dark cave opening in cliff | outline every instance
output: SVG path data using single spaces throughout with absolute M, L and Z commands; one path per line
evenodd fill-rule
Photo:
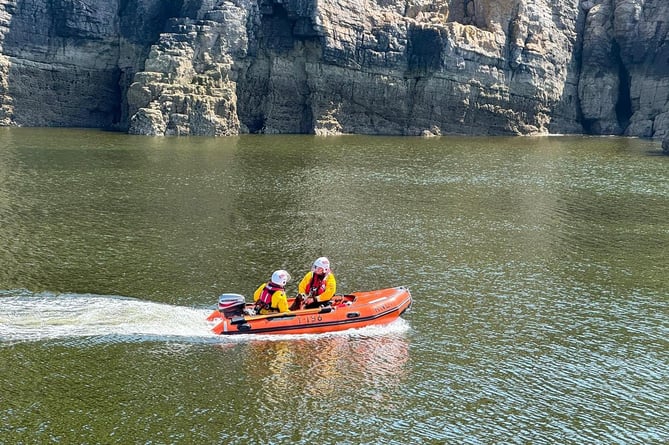
M 409 31 L 408 46 L 408 61 L 409 69 L 413 72 L 425 73 L 433 70 L 437 70 L 442 64 L 441 48 L 442 48 L 441 37 L 438 30 L 431 28 L 412 27 Z
M 629 73 L 622 62 L 621 60 L 619 63 L 619 84 L 618 99 L 615 108 L 617 121 L 622 129 L 624 130 L 628 125 L 633 113 L 630 89 L 631 87 Z

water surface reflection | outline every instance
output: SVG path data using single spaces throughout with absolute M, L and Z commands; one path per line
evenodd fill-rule
M 228 138 L 142 138 L 80 130 L 0 129 L 0 294 L 1 316 L 0 381 L 0 436 L 9 443 L 105 443 L 442 444 L 590 444 L 667 443 L 669 303 L 669 219 L 669 157 L 652 155 L 661 149 L 655 141 L 626 138 L 541 137 L 515 138 L 434 138 L 267 136 Z M 398 330 L 300 338 L 216 338 L 199 323 L 221 292 L 236 292 L 248 295 L 277 267 L 298 275 L 324 253 L 332 260 L 342 292 L 402 285 L 410 287 L 415 303 Z M 31 312 L 34 295 L 64 296 L 43 313 L 54 315 L 44 323 Z M 73 316 L 61 312 L 69 301 L 83 303 Z M 97 297 L 105 295 L 134 296 L 136 300 Z

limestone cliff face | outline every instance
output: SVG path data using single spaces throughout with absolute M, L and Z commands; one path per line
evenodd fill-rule
M 451 2 L 360 1 L 266 0 L 259 2 L 216 2 L 210 10 L 202 9 L 195 20 L 176 20 L 155 44 L 147 60 L 145 72 L 137 75 L 128 95 L 131 111 L 130 132 L 149 134 L 193 134 L 193 123 L 207 134 L 230 134 L 240 132 L 333 134 L 342 133 L 388 134 L 406 135 L 460 133 L 522 134 L 556 132 L 579 132 L 577 80 L 578 67 L 572 55 L 576 49 L 578 8 L 576 2 L 564 3 L 556 10 L 549 0 L 529 6 L 521 0 L 458 3 L 463 8 L 451 8 Z
M 579 84 L 579 91 L 585 130 L 597 134 L 624 134 L 649 137 L 665 137 L 669 131 L 669 3 L 659 0 L 652 1 L 612 0 L 583 2 L 582 7 L 587 13 L 584 31 L 583 58 Z
M 111 127 L 138 134 L 230 135 L 247 132 L 336 134 L 343 133 L 422 135 L 454 133 L 497 134 L 593 133 L 665 137 L 669 132 L 669 2 L 656 0 L 127 0 L 0 0 L 0 125 Z
M 130 0 L 0 0 L 0 125 L 43 126 L 116 127 L 128 118 L 125 114 L 127 88 L 137 71 L 142 70 L 151 44 L 156 41 L 169 18 L 187 13 L 186 1 Z

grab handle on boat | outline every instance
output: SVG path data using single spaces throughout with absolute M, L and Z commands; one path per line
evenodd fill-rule
M 316 313 L 319 314 L 323 314 L 328 313 L 334 310 L 334 308 L 330 306 L 324 306 L 326 307 L 318 308 L 292 311 L 281 313 L 273 313 L 261 315 L 251 316 L 236 316 L 231 318 L 230 322 L 234 325 L 240 324 L 249 321 L 263 319 L 268 319 L 288 317 L 294 317 L 298 315 L 312 314 Z

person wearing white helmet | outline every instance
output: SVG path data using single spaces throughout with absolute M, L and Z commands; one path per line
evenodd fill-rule
M 319 257 L 314 262 L 311 269 L 304 277 L 298 285 L 298 293 L 304 296 L 305 308 L 313 308 L 329 304 L 336 291 L 336 280 L 331 268 L 330 261 L 325 257 Z
M 288 312 L 289 308 L 287 302 L 287 297 L 285 291 L 285 286 L 291 278 L 290 274 L 284 270 L 277 270 L 272 275 L 269 281 L 260 285 L 254 293 L 253 297 L 256 304 L 256 312 L 260 314 L 265 314 L 277 312 Z

